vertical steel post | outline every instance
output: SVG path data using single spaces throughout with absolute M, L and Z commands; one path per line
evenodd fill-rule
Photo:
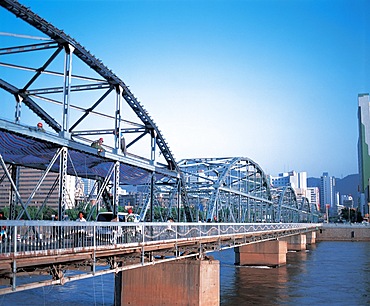
M 151 176 L 150 194 L 150 212 L 151 210 L 150 217 L 150 222 L 153 222 L 154 218 L 154 190 L 155 176 L 155 172 L 153 172 Z
M 16 289 L 16 284 L 17 266 L 16 261 L 17 245 L 17 226 L 14 226 L 13 229 L 13 238 L 12 236 L 13 241 L 14 257 L 12 268 L 12 291 L 15 291 Z
M 238 197 L 238 209 L 237 222 L 241 222 L 242 216 L 242 197 L 240 194 Z M 242 170 L 239 170 L 239 185 L 238 183 L 239 188 L 238 188 L 240 192 L 243 192 L 243 188 L 242 183 L 243 185 L 242 174 Z
M 113 210 L 112 208 L 113 214 L 117 214 L 118 210 L 119 202 L 119 190 L 120 172 L 120 162 L 118 161 L 116 161 L 114 167 L 114 171 L 113 190 Z
M 62 130 L 61 132 L 63 137 L 68 138 L 70 138 L 69 131 L 69 114 L 70 96 L 70 92 L 72 73 L 72 54 L 74 50 L 74 47 L 70 45 L 67 45 L 64 47 L 65 51 L 64 74 L 63 98 L 63 125 Z
M 154 128 L 151 132 L 151 158 L 150 162 L 153 166 L 155 162 L 155 157 L 156 141 L 156 136 L 157 136 L 155 131 Z
M 94 224 L 93 231 L 93 249 L 94 247 L 93 256 L 93 275 L 95 275 L 96 271 L 96 251 L 97 247 L 96 240 L 96 227 Z
M 120 148 L 121 128 L 121 118 L 122 98 L 122 92 L 123 90 L 121 86 L 117 86 L 116 91 L 116 101 L 115 120 L 115 127 L 114 138 L 115 142 L 114 151 L 117 155 L 119 153 L 120 149 L 123 150 Z
M 244 222 L 250 222 L 251 213 L 250 208 L 250 199 L 248 196 L 246 199 L 246 207 L 247 211 L 246 216 L 246 221 L 244 217 L 243 223 Z M 249 194 L 249 175 L 250 171 L 249 164 L 248 162 L 247 169 L 245 184 L 245 193 L 248 194 Z
M 180 222 L 181 220 L 180 212 L 181 200 L 181 188 L 182 188 L 181 184 L 181 180 L 179 177 L 177 180 L 178 191 L 177 192 L 177 222 Z
M 16 97 L 16 101 L 15 118 L 15 123 L 20 123 L 21 115 L 21 107 L 23 99 L 21 96 L 17 95 L 14 97 Z
M 59 201 L 58 210 L 59 220 L 63 220 L 66 207 L 67 195 L 66 178 L 67 180 L 67 160 L 68 148 L 64 146 L 61 150 L 60 158 L 59 177 Z

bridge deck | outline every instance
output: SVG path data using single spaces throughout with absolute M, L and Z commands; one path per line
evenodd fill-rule
M 194 223 L 142 223 L 113 225 L 102 222 L 87 222 L 83 224 L 72 222 L 27 221 L 5 221 L 10 234 L 0 245 L 0 277 L 3 281 L 0 294 L 54 284 L 62 284 L 69 281 L 150 265 L 161 262 L 180 259 L 188 257 L 200 257 L 207 253 L 249 244 L 288 236 L 315 230 L 321 225 L 317 224 L 260 224 Z M 42 282 L 17 285 L 15 279 L 25 273 L 43 273 L 54 276 L 51 281 L 50 277 Z M 64 277 L 62 270 L 80 269 L 80 273 L 70 277 Z

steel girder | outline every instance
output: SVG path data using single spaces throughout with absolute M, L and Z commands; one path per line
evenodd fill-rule
M 209 158 L 185 159 L 180 161 L 179 166 L 185 178 L 189 204 L 190 209 L 193 213 L 194 220 L 208 221 L 237 222 L 244 222 L 271 221 L 271 215 L 272 203 L 269 184 L 264 173 L 259 165 L 248 158 L 240 157 L 233 158 Z
M 47 36 L 50 40 L 46 42 L 31 44 L 8 46 L 0 46 L 0 56 L 7 59 L 7 62 L 1 62 L 0 66 L 16 71 L 28 71 L 29 77 L 24 76 L 8 80 L 0 79 L 0 87 L 15 96 L 19 103 L 23 103 L 35 114 L 56 132 L 78 139 L 80 135 L 97 135 L 108 134 L 113 140 L 113 149 L 119 149 L 117 138 L 124 134 L 127 138 L 134 133 L 137 137 L 131 136 L 130 142 L 127 142 L 127 147 L 131 147 L 147 134 L 151 138 L 159 149 L 169 169 L 176 170 L 177 165 L 166 141 L 158 127 L 147 111 L 128 88 L 125 83 L 99 60 L 75 40 L 18 2 L 10 0 L 1 0 L 0 5 L 13 14 Z M 119 102 L 115 109 L 109 100 L 109 106 L 105 106 L 105 110 L 113 110 L 112 114 L 102 112 L 97 110 L 102 108 L 104 103 L 111 95 L 114 90 L 119 100 L 121 96 L 136 116 L 137 122 L 122 118 Z M 95 114 L 106 119 L 115 120 L 114 128 L 119 130 L 117 135 L 113 128 L 96 128 L 96 124 L 89 128 L 83 124 Z M 56 104 L 63 107 L 63 116 L 61 124 L 35 100 Z M 12 58 L 18 59 L 23 55 L 29 55 L 37 52 L 38 61 L 29 61 L 30 65 L 25 66 L 21 64 L 27 61 L 21 60 L 18 64 Z M 76 95 L 83 92 L 89 92 L 88 101 L 84 106 L 72 105 L 73 101 L 79 100 Z M 73 68 L 81 72 L 72 74 L 72 57 L 80 60 Z M 64 60 L 58 57 L 64 49 L 65 56 Z M 65 64 L 58 72 L 57 65 L 63 65 L 62 60 Z M 76 111 L 80 115 L 72 114 L 72 110 Z M 45 59 L 39 64 L 42 55 Z M 61 82 L 55 82 L 58 78 Z M 82 128 L 79 132 L 77 127 Z M 82 67 L 86 65 L 89 69 Z M 46 53 L 51 50 L 51 54 Z
M 106 152 L 127 156 L 121 151 L 119 139 L 124 135 L 129 158 L 138 159 L 166 172 L 171 173 L 166 183 L 177 192 L 171 191 L 169 198 L 175 199 L 176 205 L 184 207 L 184 221 L 191 221 L 191 217 L 187 204 L 187 198 L 184 181 L 173 155 L 164 137 L 156 124 L 147 111 L 133 94 L 125 83 L 99 60 L 74 39 L 16 1 L 8 0 L 0 0 L 0 5 L 21 20 L 31 25 L 30 31 L 47 36 L 45 37 L 12 34 L 8 36 L 18 39 L 17 44 L 12 41 L 0 47 L 0 68 L 8 71 L 0 76 L 0 88 L 8 92 L 15 103 L 15 122 L 24 124 L 25 117 L 21 106 L 26 105 L 33 115 L 50 127 L 52 133 L 62 137 L 89 146 L 96 137 L 106 136 L 104 144 Z M 141 204 L 143 219 L 147 210 L 156 206 L 155 193 L 163 193 L 162 187 L 152 186 L 149 200 Z M 117 180 L 120 180 L 120 173 L 116 170 L 113 182 L 114 190 L 114 202 L 117 206 Z M 37 43 L 18 45 L 19 38 L 38 39 Z M 148 176 L 153 178 L 152 183 L 156 183 L 156 170 Z M 150 148 L 146 150 L 147 156 L 143 155 L 143 148 L 150 142 Z M 163 176 L 159 175 L 158 182 L 161 186 Z M 126 102 L 125 106 L 129 111 L 123 110 L 122 101 Z M 62 114 L 61 120 L 55 119 Z M 166 186 L 164 194 L 168 193 Z M 61 181 L 65 180 L 62 174 Z M 178 221 L 183 218 L 178 216 Z

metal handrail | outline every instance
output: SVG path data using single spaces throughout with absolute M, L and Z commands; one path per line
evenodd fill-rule
M 116 245 L 124 246 L 133 244 L 142 245 L 149 243 L 162 243 L 168 241 L 173 241 L 177 242 L 185 239 L 202 239 L 212 237 L 235 236 L 240 235 L 281 230 L 302 229 L 315 229 L 322 224 L 300 223 L 187 223 L 159 222 L 105 222 L 47 221 L 20 221 L 7 220 L 5 221 L 0 221 L 0 229 L 4 228 L 0 246 L 0 256 L 6 254 L 24 252 L 36 252 L 49 250 L 64 250 L 72 248 L 86 248 L 113 247 Z

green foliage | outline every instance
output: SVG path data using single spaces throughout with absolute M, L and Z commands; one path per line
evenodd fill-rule
M 356 222 L 361 223 L 363 220 L 362 213 L 355 208 L 343 208 L 340 215 L 341 219 L 346 221 L 349 222 L 354 223 Z
M 28 220 L 27 214 L 30 216 L 31 220 L 52 220 L 52 215 L 56 215 L 57 214 L 57 210 L 50 207 L 45 206 L 40 211 L 40 208 L 36 206 L 28 206 L 26 210 L 28 212 L 26 213 L 24 211 L 21 217 L 22 220 Z M 10 209 L 9 207 L 5 207 L 1 210 L 4 212 L 4 216 L 8 219 L 10 219 Z M 22 213 L 23 209 L 21 206 L 17 206 L 15 210 L 15 218 L 16 220 L 21 213 Z

